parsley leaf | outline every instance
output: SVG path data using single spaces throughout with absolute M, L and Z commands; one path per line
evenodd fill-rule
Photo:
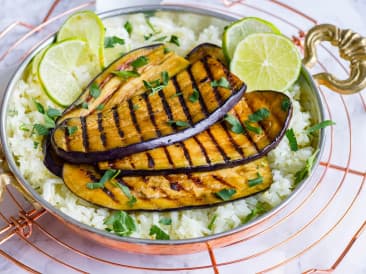
M 104 104 L 99 104 L 96 108 L 96 110 L 101 111 L 104 109 Z
M 147 34 L 149 35 L 144 35 L 144 37 L 145 41 L 150 39 L 153 35 L 152 33 Z
M 222 77 L 218 80 L 215 80 L 211 82 L 211 86 L 214 87 L 221 87 L 229 89 L 231 88 L 229 81 L 224 77 Z
M 87 184 L 87 187 L 88 189 L 92 189 L 103 188 L 106 182 L 111 180 L 115 178 L 120 172 L 120 170 L 108 169 L 110 170 L 105 171 L 104 175 L 102 177 L 99 182 L 92 182 Z
M 248 180 L 248 183 L 249 187 L 252 187 L 262 183 L 263 181 L 263 176 L 262 178 L 261 174 L 257 173 L 257 178 L 251 179 Z
M 152 225 L 152 227 L 150 229 L 149 235 L 151 236 L 155 235 L 155 239 L 160 240 L 169 240 L 170 238 L 170 236 L 164 231 L 159 227 L 156 225 Z
M 84 109 L 88 109 L 89 107 L 87 102 L 83 102 L 81 105 L 82 108 Z
M 42 113 L 40 114 L 45 114 L 45 110 L 42 104 L 35 100 L 33 100 L 34 103 L 38 112 Z
M 166 40 L 167 38 L 167 36 L 164 36 L 157 38 L 152 41 L 156 42 L 161 42 Z
M 319 123 L 314 125 L 307 129 L 306 130 L 307 133 L 312 133 L 328 126 L 331 126 L 337 124 L 331 120 L 326 120 L 324 121 L 323 121 Z
M 170 98 L 178 97 L 179 96 L 183 95 L 183 93 L 181 92 L 177 93 L 176 93 L 170 96 Z
M 120 236 L 127 236 L 131 234 L 132 232 L 136 231 L 136 225 L 134 219 L 124 211 L 115 211 L 108 217 L 104 220 L 104 224 L 107 226 L 106 230 L 108 231 L 112 231 L 116 234 Z
M 133 29 L 132 25 L 129 21 L 125 21 L 127 22 L 124 24 L 125 31 L 126 30 L 129 35 L 130 36 L 131 36 Z
M 256 111 L 248 116 L 250 122 L 257 122 L 261 121 L 266 118 L 269 117 L 270 113 L 270 111 L 266 108 L 261 108 Z
M 256 218 L 257 216 L 262 214 L 268 211 L 272 208 L 268 203 L 264 202 L 262 202 L 258 201 L 254 208 L 252 209 L 251 213 L 246 216 L 242 223 L 246 223 Z
M 120 38 L 116 36 L 111 36 L 113 37 L 105 37 L 104 43 L 104 47 L 107 48 L 112 48 L 117 44 L 124 45 L 125 43 L 124 39 Z
M 154 34 L 155 34 L 159 33 L 160 32 L 156 30 L 154 26 L 151 22 L 150 19 L 151 15 L 149 14 L 145 14 L 145 20 L 146 24 L 147 24 Z
M 139 57 L 133 61 L 132 60 L 131 65 L 135 71 L 139 68 L 147 64 L 148 64 L 149 61 L 147 57 L 145 56 L 141 56 Z
M 19 127 L 20 130 L 27 132 L 28 132 L 31 130 L 27 127 L 29 126 L 24 123 L 21 123 L 21 125 Z
M 117 76 L 121 78 L 126 80 L 127 79 L 134 77 L 137 77 L 141 75 L 136 71 L 132 70 L 123 70 L 121 71 L 113 71 L 112 73 Z
M 128 204 L 131 208 L 137 200 L 135 196 L 131 194 L 130 190 L 128 186 L 121 183 L 117 183 L 116 186 L 120 188 L 127 198 L 129 199 Z
M 175 35 L 171 35 L 169 42 L 170 43 L 174 44 L 179 47 L 180 46 L 179 37 Z
M 143 81 L 144 85 L 146 89 L 151 91 L 149 95 L 150 96 L 158 92 L 167 86 L 169 79 L 169 77 L 168 72 L 164 71 L 161 74 L 161 82 L 159 79 L 152 81 L 148 82 L 144 80 Z
M 162 217 L 159 221 L 160 224 L 167 225 L 171 225 L 172 223 L 172 219 L 167 217 Z
M 67 126 L 67 131 L 69 136 L 73 135 L 78 129 L 78 127 L 76 126 Z
M 208 225 L 208 229 L 212 230 L 216 220 L 218 216 L 217 214 L 214 214 L 211 220 L 210 219 L 210 223 Z
M 197 101 L 198 100 L 200 95 L 197 89 L 195 88 L 194 87 L 193 92 L 189 97 L 189 100 L 193 103 Z
M 53 119 L 46 115 L 44 115 L 44 123 L 45 121 L 44 125 L 45 127 L 50 129 L 55 127 L 56 125 L 55 126 L 55 121 Z
M 285 134 L 289 142 L 290 147 L 292 151 L 297 151 L 298 149 L 298 145 L 296 137 L 292 128 L 291 129 L 287 129 Z
M 33 128 L 32 133 L 35 132 L 36 132 L 36 134 L 40 136 L 44 136 L 48 135 L 49 131 L 49 128 L 45 127 L 44 125 L 40 124 L 36 123 L 38 124 L 34 124 Z
M 238 134 L 244 133 L 245 131 L 239 120 L 233 115 L 228 113 L 228 114 L 225 115 L 224 120 L 229 123 L 232 127 L 231 126 L 231 131 Z
M 171 51 L 168 47 L 164 47 L 164 54 L 166 54 L 170 52 Z
M 260 134 L 262 131 L 262 129 L 258 127 L 252 126 L 249 121 L 245 121 L 244 124 L 246 129 L 253 132 L 257 134 Z
M 57 109 L 53 108 L 49 108 L 47 111 L 47 116 L 53 119 L 55 119 L 62 115 L 61 111 Z
M 33 144 L 34 149 L 37 149 L 39 145 L 39 142 L 34 141 Z
M 316 157 L 319 151 L 319 149 L 317 149 L 313 154 L 312 156 L 311 156 L 306 160 L 305 167 L 297 172 L 295 175 L 295 185 L 297 185 L 299 183 L 309 175 L 311 171 L 311 169 L 314 163 Z
M 217 196 L 224 201 L 226 201 L 230 200 L 232 196 L 236 193 L 236 190 L 234 189 L 224 189 L 220 190 L 220 191 L 216 193 L 216 197 Z
M 178 120 L 174 121 L 176 120 L 169 120 L 166 122 L 170 125 L 175 125 L 179 127 L 188 127 L 191 125 L 187 122 Z
M 90 91 L 89 91 L 91 96 L 96 99 L 97 98 L 100 96 L 101 92 L 97 84 L 96 83 L 92 83 L 90 86 Z
M 281 103 L 281 108 L 284 112 L 288 111 L 288 108 L 289 110 L 291 104 L 289 99 L 287 98 L 285 98 Z

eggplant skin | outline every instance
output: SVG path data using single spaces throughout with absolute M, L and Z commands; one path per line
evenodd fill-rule
M 270 115 L 259 123 L 251 123 L 252 126 L 261 129 L 261 133 L 257 133 L 247 130 L 242 133 L 235 133 L 230 130 L 230 125 L 225 121 L 218 122 L 205 131 L 198 134 L 182 142 L 138 153 L 108 162 L 99 162 L 99 168 L 103 170 L 112 168 L 121 170 L 124 175 L 150 175 L 173 174 L 192 172 L 207 171 L 231 167 L 244 164 L 262 157 L 275 148 L 283 137 L 291 119 L 292 113 L 292 106 L 290 98 L 286 95 L 282 93 L 274 91 L 256 91 L 245 94 L 229 113 L 240 121 L 241 125 L 245 130 L 245 121 L 248 121 L 250 116 L 261 109 L 267 109 Z M 285 109 L 281 107 L 284 100 L 288 103 Z
M 247 164 L 238 166 L 234 168 L 230 168 L 207 172 L 159 176 L 150 176 L 118 177 L 112 181 L 108 181 L 103 188 L 95 189 L 88 189 L 87 184 L 91 182 L 97 182 L 103 175 L 92 166 L 88 165 L 79 165 L 65 164 L 63 168 L 63 179 L 67 187 L 76 195 L 85 200 L 100 206 L 117 210 L 135 211 L 138 210 L 151 210 L 158 211 L 217 205 L 224 202 L 240 199 L 267 189 L 272 184 L 272 175 L 267 158 L 263 157 Z M 233 189 L 237 192 L 227 200 L 224 201 L 218 197 L 217 193 L 226 189 Z M 129 199 L 118 185 L 128 186 L 131 194 L 137 199 L 134 204 L 129 203 Z M 250 186 L 249 181 L 258 178 L 258 174 L 262 177 L 262 181 L 254 186 Z
M 64 120 L 71 117 L 77 117 L 86 116 L 95 111 L 98 111 L 97 108 L 100 104 L 105 104 L 105 101 L 109 99 L 113 93 L 115 93 L 124 82 L 124 80 L 111 74 L 114 71 L 123 70 L 129 67 L 131 62 L 142 56 L 150 56 L 151 54 L 155 56 L 159 59 L 162 59 L 164 52 L 164 44 L 155 44 L 153 45 L 147 46 L 135 49 L 125 54 L 111 64 L 91 81 L 91 82 L 78 98 L 69 107 L 65 109 L 62 116 L 56 122 L 60 123 Z M 93 98 L 90 94 L 90 86 L 94 83 L 99 87 L 101 94 L 98 98 Z M 83 102 L 89 104 L 87 109 L 82 107 Z
M 115 107 L 99 113 L 94 113 L 84 117 L 70 118 L 65 120 L 54 129 L 52 133 L 51 143 L 57 155 L 71 163 L 84 164 L 110 160 L 147 150 L 167 145 L 184 140 L 205 130 L 222 118 L 240 100 L 246 89 L 246 85 L 235 76 L 216 58 L 207 56 L 193 64 L 170 79 L 166 87 L 153 95 L 146 93 L 135 96 Z M 224 76 L 230 84 L 230 88 L 226 87 L 213 87 L 213 81 L 218 81 Z M 193 106 L 189 107 L 189 98 L 195 90 L 199 95 L 199 99 Z M 182 121 L 189 126 L 181 127 L 166 123 L 172 121 Z M 70 126 L 78 128 L 74 134 L 69 135 L 67 130 Z M 134 110 L 135 105 L 140 107 Z
M 225 57 L 221 47 L 218 46 L 214 44 L 208 43 L 202 43 L 194 48 L 186 55 L 186 59 L 193 63 L 205 57 L 206 56 L 211 56 L 216 58 L 222 62 L 223 64 L 228 65 L 228 64 Z

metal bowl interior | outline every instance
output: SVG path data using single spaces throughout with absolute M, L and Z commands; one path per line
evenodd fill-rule
M 7 136 L 7 116 L 10 98 L 17 82 L 22 76 L 27 65 L 34 56 L 43 48 L 50 44 L 54 41 L 54 36 L 46 41 L 39 47 L 32 52 L 20 65 L 11 79 L 7 87 L 1 108 L 1 141 L 5 155 L 9 165 L 10 169 L 20 183 L 32 197 L 33 197 L 49 212 L 79 234 L 95 240 L 105 245 L 119 249 L 146 254 L 176 254 L 191 253 L 201 251 L 207 248 L 206 243 L 208 242 L 215 247 L 227 245 L 237 240 L 245 234 L 246 230 L 265 221 L 286 205 L 304 186 L 310 178 L 308 178 L 298 185 L 290 195 L 279 205 L 268 212 L 249 222 L 228 231 L 208 236 L 196 238 L 180 240 L 152 240 L 128 237 L 121 237 L 84 224 L 72 218 L 61 211 L 42 198 L 32 187 L 23 176 L 18 168 L 15 160 L 9 146 Z M 192 13 L 203 16 L 210 16 L 221 20 L 225 25 L 230 22 L 236 20 L 236 18 L 206 10 L 186 8 L 175 6 L 138 6 L 106 12 L 99 15 L 104 19 L 127 14 L 157 11 L 167 12 Z M 310 74 L 305 67 L 303 67 L 299 81 L 302 91 L 301 101 L 304 108 L 312 114 L 312 123 L 317 123 L 323 120 L 324 115 L 322 101 L 317 88 Z M 312 147 L 320 149 L 313 169 L 317 166 L 323 151 L 324 143 L 324 132 L 322 129 L 313 140 Z

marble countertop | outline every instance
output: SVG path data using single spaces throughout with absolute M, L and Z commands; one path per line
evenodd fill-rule
M 322 163 L 316 170 L 312 181 L 304 192 L 310 193 L 312 188 L 318 187 L 315 193 L 298 213 L 270 232 L 228 248 L 213 250 L 218 263 L 248 257 L 246 260 L 233 264 L 220 266 L 217 270 L 221 273 L 255 273 L 268 269 L 268 273 L 301 273 L 310 269 L 327 269 L 332 266 L 366 219 L 365 205 L 366 195 L 363 185 L 366 177 L 364 156 L 366 152 L 364 141 L 366 137 L 366 111 L 360 96 L 365 100 L 365 91 L 360 95 L 341 97 L 325 90 L 325 97 L 330 109 L 329 115 L 337 122 L 334 132 L 328 132 L 333 142 L 328 141 Z M 41 273 L 79 273 L 80 270 L 92 273 L 159 273 L 141 269 L 131 269 L 99 262 L 77 254 L 59 245 L 42 232 L 42 227 L 53 233 L 60 240 L 89 254 L 105 260 L 126 264 L 154 267 L 192 267 L 198 265 L 210 265 L 211 261 L 207 252 L 190 255 L 172 256 L 152 256 L 131 254 L 106 248 L 89 240 L 75 236 L 71 231 L 50 215 L 45 215 L 39 221 L 40 227 L 34 227 L 34 233 L 27 241 L 16 236 L 0 245 L 0 273 L 28 273 L 4 257 L 4 252 Z M 366 20 L 364 16 L 366 9 L 366 0 L 295 0 L 285 2 L 305 14 L 310 15 L 319 23 L 331 23 L 343 28 L 350 28 L 366 36 Z M 53 0 L 1 0 L 0 31 L 15 21 L 20 21 L 35 25 L 40 25 Z M 366 248 L 366 232 L 358 238 L 347 255 L 335 269 L 334 273 L 366 274 L 365 252 Z M 272 3 L 271 12 L 278 15 L 299 26 L 305 31 L 315 23 Z M 2 92 L 17 59 L 24 52 L 19 49 L 12 60 L 0 60 L 0 92 Z M 17 27 L 5 39 L 0 41 L 0 58 L 7 48 L 14 44 L 14 40 L 26 32 L 27 28 Z M 323 52 L 320 52 L 322 63 L 339 77 L 345 77 L 345 72 L 335 61 Z M 112 7 L 129 5 L 130 1 L 103 0 L 97 2 L 97 11 L 103 11 Z M 60 1 L 51 17 L 86 1 L 83 0 Z M 0 206 L 0 212 L 7 216 L 16 215 L 18 210 L 8 197 Z M 273 18 L 287 36 L 298 35 L 298 31 Z M 247 0 L 246 3 L 268 10 L 269 0 Z M 196 0 L 196 6 L 211 4 L 221 9 L 220 0 Z M 193 271 L 183 270 L 176 273 L 214 273 L 214 269 L 210 267 Z M 288 205 L 285 213 L 295 209 L 302 202 L 301 197 Z M 250 14 L 239 5 L 231 10 L 246 15 L 257 15 L 258 10 Z M 65 263 L 78 268 L 66 267 L 49 258 L 48 254 Z M 334 153 L 330 156 L 331 166 L 325 164 L 332 144 Z M 251 254 L 260 252 L 270 249 L 257 258 L 251 258 Z M 142 0 L 138 3 L 159 3 L 155 0 Z M 353 135 L 349 134 L 348 123 L 351 119 Z M 193 1 L 173 1 L 163 1 L 169 3 L 179 2 L 186 4 Z M 284 264 L 273 269 L 267 268 L 282 262 Z M 263 227 L 270 227 L 276 220 L 272 220 Z M 315 179 L 325 176 L 321 184 Z M 277 239 L 291 239 L 280 243 Z M 322 70 L 318 65 L 313 71 Z M 4 225 L 0 217 L 0 228 Z M 306 223 L 311 221 L 311 225 L 307 227 Z M 341 167 L 348 167 L 347 172 Z M 328 208 L 323 212 L 324 207 Z

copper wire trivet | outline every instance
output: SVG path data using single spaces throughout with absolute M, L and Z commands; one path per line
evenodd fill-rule
M 346 220 L 353 217 L 356 205 L 362 203 L 366 174 L 351 159 L 355 153 L 362 155 L 363 149 L 355 150 L 352 141 L 353 134 L 357 134 L 361 125 L 352 122 L 349 105 L 362 106 L 362 111 L 366 111 L 366 105 L 362 94 L 345 97 L 331 93 L 325 88 L 320 89 L 327 117 L 343 127 L 344 135 L 337 138 L 334 128 L 328 129 L 326 148 L 320 164 L 307 184 L 306 189 L 282 209 L 259 224 L 247 228 L 239 235 L 236 242 L 227 247 L 217 248 L 210 242 L 206 242 L 207 254 L 202 253 L 194 255 L 199 263 L 190 263 L 189 258 L 193 255 L 167 256 L 154 256 L 154 265 L 150 265 L 143 260 L 153 256 L 135 255 L 108 249 L 96 243 L 91 243 L 72 235 L 71 230 L 59 228 L 62 224 L 43 209 L 33 209 L 12 186 L 6 186 L 5 203 L 12 209 L 6 212 L 0 208 L 0 258 L 4 258 L 26 271 L 37 273 L 41 265 L 15 253 L 11 246 L 19 241 L 37 256 L 48 259 L 53 263 L 69 271 L 80 273 L 108 271 L 126 269 L 129 273 L 143 270 L 171 272 L 178 271 L 227 273 L 236 272 L 241 268 L 244 274 L 246 267 L 252 268 L 254 272 L 265 273 L 281 268 L 291 272 L 298 257 L 305 258 L 313 248 L 323 245 L 334 235 L 336 230 L 347 226 Z M 290 29 L 286 32 L 301 49 L 305 30 L 318 23 L 315 19 L 288 5 L 276 0 L 266 1 L 264 5 L 250 3 L 246 1 L 232 1 L 222 0 L 220 5 L 193 4 L 197 7 L 209 9 L 239 17 L 255 13 L 270 20 L 276 20 Z M 0 34 L 0 42 L 17 27 L 29 30 L 0 55 L 0 65 L 22 44 L 37 33 L 44 32 L 42 38 L 28 47 L 28 51 L 22 54 L 19 62 L 32 50 L 50 36 L 48 27 L 57 23 L 67 15 L 78 10 L 93 7 L 94 2 L 89 2 L 52 17 L 52 13 L 61 0 L 55 0 L 40 25 L 33 26 L 24 22 L 17 21 L 5 28 Z M 330 273 L 336 270 L 366 228 L 366 215 L 356 214 L 357 229 L 339 240 L 340 248 L 336 251 L 325 250 L 332 254 L 327 262 L 319 262 L 315 259 L 306 265 L 300 267 L 303 273 Z M 322 50 L 332 61 L 334 66 L 346 73 L 347 69 L 342 61 L 326 46 L 321 45 Z M 303 28 L 288 20 L 290 14 L 302 20 Z M 312 214 L 307 214 L 309 219 L 302 220 L 302 213 L 313 209 Z M 260 261 L 266 265 L 262 270 L 254 266 Z M 330 226 L 325 224 L 322 220 L 327 217 L 332 219 Z M 309 237 L 309 233 L 314 237 L 305 243 L 301 241 L 303 237 Z M 281 231 L 285 227 L 292 233 L 282 236 Z M 320 61 L 318 69 L 327 70 Z M 183 0 L 181 6 L 193 6 Z M 290 219 L 292 228 L 287 227 Z M 317 200 L 319 195 L 322 199 L 321 203 Z M 235 12 L 230 7 L 236 7 Z

